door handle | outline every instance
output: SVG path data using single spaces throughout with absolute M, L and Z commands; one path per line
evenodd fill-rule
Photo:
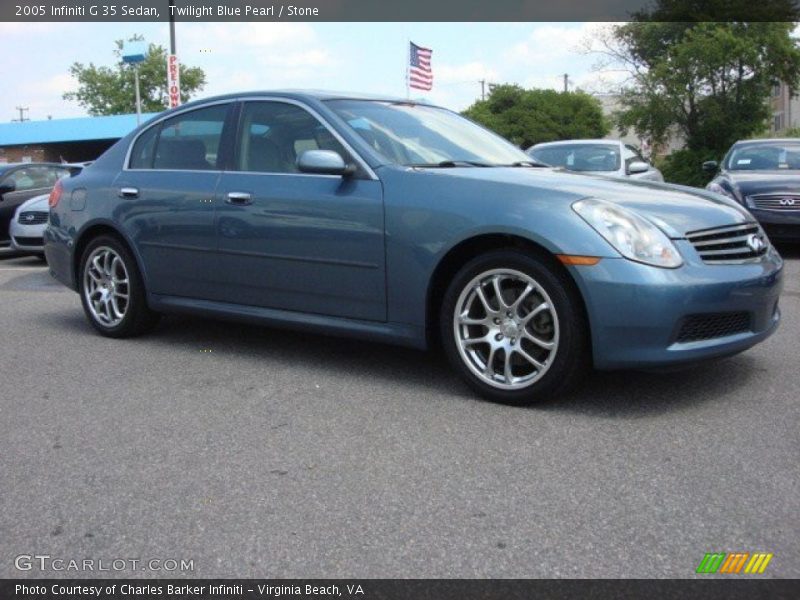
M 138 197 L 139 193 L 139 189 L 132 187 L 122 187 L 119 191 L 119 196 L 123 198 L 134 198 Z
M 226 202 L 233 205 L 242 206 L 251 204 L 252 202 L 251 194 L 244 192 L 231 192 L 227 194 L 227 198 Z

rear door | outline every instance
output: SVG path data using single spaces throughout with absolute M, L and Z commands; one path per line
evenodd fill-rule
M 208 299 L 215 279 L 216 243 L 214 227 L 215 206 L 214 197 L 224 161 L 225 145 L 223 141 L 231 122 L 234 103 L 228 102 L 210 105 L 180 113 L 145 130 L 133 144 L 128 163 L 115 182 L 116 221 L 120 223 L 139 251 L 147 277 L 148 291 L 156 294 Z
M 357 162 L 354 155 L 330 127 L 306 107 L 288 100 L 244 102 L 241 109 L 233 169 L 223 173 L 218 190 L 219 203 L 216 216 L 221 285 L 217 289 L 225 301 L 302 312 L 377 321 L 386 321 L 386 298 L 383 200 L 381 182 L 362 164 L 355 175 L 341 176 L 301 173 L 296 166 L 297 157 L 305 150 L 320 149 L 337 151 L 347 162 Z

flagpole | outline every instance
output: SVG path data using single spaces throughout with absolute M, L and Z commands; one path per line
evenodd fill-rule
M 406 95 L 406 99 L 409 100 L 410 98 L 410 83 L 409 79 L 410 59 L 410 49 L 411 43 L 410 38 L 407 41 L 405 53 L 405 75 Z

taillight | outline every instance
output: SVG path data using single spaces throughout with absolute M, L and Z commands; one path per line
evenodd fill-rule
M 48 204 L 50 208 L 54 208 L 58 203 L 61 197 L 63 190 L 61 180 L 58 180 L 55 185 L 49 196 L 48 200 Z

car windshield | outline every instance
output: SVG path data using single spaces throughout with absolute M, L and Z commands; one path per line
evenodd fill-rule
M 392 163 L 407 166 L 491 166 L 529 164 L 530 160 L 526 154 L 507 141 L 449 110 L 419 104 L 398 102 L 350 100 L 329 100 L 328 105 L 342 118 L 374 149 Z
M 536 146 L 529 150 L 529 155 L 536 160 L 555 167 L 562 167 L 574 171 L 605 172 L 617 171 L 620 167 L 620 150 L 618 144 L 555 144 Z
M 800 143 L 789 142 L 785 143 L 773 143 L 743 145 L 732 150 L 727 161 L 727 169 L 732 170 L 800 170 Z

